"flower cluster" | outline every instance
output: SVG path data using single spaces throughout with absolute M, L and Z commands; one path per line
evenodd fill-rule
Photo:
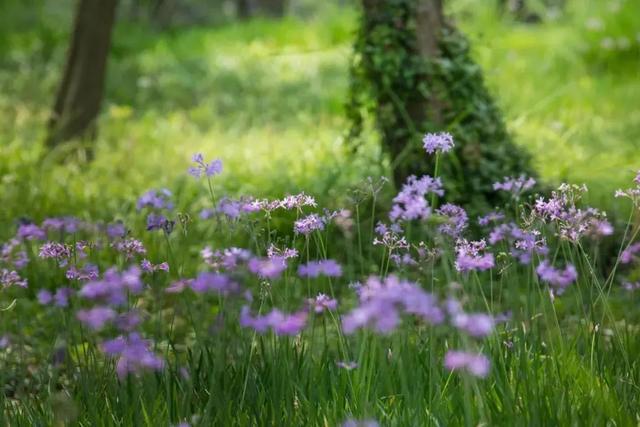
M 201 176 L 212 177 L 221 173 L 222 171 L 222 162 L 220 159 L 216 159 L 210 162 L 206 163 L 201 153 L 193 154 L 192 161 L 196 164 L 188 169 L 189 174 L 199 179 Z
M 298 275 L 301 277 L 316 278 L 322 275 L 329 277 L 340 277 L 342 274 L 342 267 L 335 260 L 329 259 L 328 260 L 316 261 L 312 261 L 306 264 L 301 264 L 298 269 Z
M 432 193 L 440 196 L 445 195 L 440 178 L 435 179 L 427 175 L 419 179 L 415 176 L 410 176 L 407 180 L 402 189 L 393 200 L 393 205 L 389 214 L 389 217 L 392 222 L 405 221 L 409 221 L 419 219 L 425 219 L 429 217 L 431 213 L 431 209 L 425 198 L 427 194 Z
M 445 153 L 450 151 L 454 147 L 454 143 L 452 135 L 446 132 L 443 132 L 435 134 L 433 133 L 428 133 L 424 136 L 423 141 L 423 147 L 428 154 L 441 153 Z

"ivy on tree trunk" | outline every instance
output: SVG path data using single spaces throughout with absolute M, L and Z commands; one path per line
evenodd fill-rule
M 426 132 L 450 131 L 456 142 L 454 153 L 441 163 L 441 174 L 445 185 L 447 201 L 466 206 L 473 214 L 502 203 L 491 185 L 505 176 L 525 174 L 533 175 L 529 154 L 513 143 L 506 130 L 502 115 L 485 86 L 481 70 L 469 55 L 469 43 L 444 15 L 442 0 L 362 0 L 361 22 L 351 66 L 351 94 L 347 112 L 352 124 L 349 138 L 356 143 L 369 116 L 380 136 L 382 145 L 389 156 L 396 186 L 400 186 L 410 175 L 433 174 L 434 160 L 423 151 L 421 140 Z

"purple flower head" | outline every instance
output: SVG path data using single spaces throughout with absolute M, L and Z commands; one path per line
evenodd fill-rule
M 164 366 L 164 362 L 161 358 L 151 351 L 151 342 L 143 339 L 136 333 L 132 333 L 127 336 L 120 336 L 112 340 L 105 341 L 101 346 L 104 353 L 110 356 L 117 358 L 116 369 L 117 374 L 120 379 L 124 379 L 129 373 L 138 374 L 146 370 L 161 370 Z
M 563 292 L 565 288 L 577 280 L 577 269 L 572 265 L 568 263 L 564 270 L 557 269 L 552 266 L 548 260 L 544 260 L 537 268 L 536 271 L 540 279 L 555 288 L 556 292 L 559 294 Z
M 379 423 L 376 421 L 372 419 L 358 420 L 354 419 L 345 420 L 341 427 L 379 427 Z
M 342 274 L 342 268 L 335 260 L 329 259 L 328 260 L 312 261 L 307 264 L 303 264 L 299 266 L 298 271 L 298 275 L 301 277 L 315 278 L 321 275 L 329 277 L 340 277 Z
M 337 307 L 338 303 L 336 299 L 333 299 L 328 296 L 324 294 L 320 293 L 314 298 L 308 300 L 309 306 L 318 314 L 328 310 L 329 311 L 335 311 Z
M 47 242 L 40 247 L 39 253 L 39 257 L 45 259 L 53 259 L 59 262 L 59 265 L 64 266 L 72 254 L 71 248 L 68 245 L 55 242 Z
M 287 210 L 296 209 L 300 209 L 305 206 L 317 207 L 317 203 L 313 197 L 305 194 L 306 193 L 300 193 L 296 195 L 290 195 L 286 196 L 281 200 L 279 202 L 279 207 Z
M 173 204 L 171 200 L 172 193 L 168 189 L 154 190 L 152 189 L 143 194 L 137 201 L 137 209 L 141 210 L 144 208 L 149 208 L 159 210 L 165 209 L 168 210 L 173 210 Z
M 85 310 L 79 310 L 76 315 L 79 320 L 84 323 L 90 328 L 94 330 L 98 330 L 102 329 L 105 325 L 115 319 L 116 313 L 113 309 L 106 307 L 99 306 L 91 309 Z
M 115 268 L 111 268 L 104 273 L 102 280 L 91 281 L 85 284 L 78 293 L 80 297 L 91 300 L 100 300 L 113 305 L 121 305 L 125 303 L 127 293 L 138 294 L 142 292 L 143 288 L 143 284 L 140 277 L 142 271 L 135 265 L 130 267 L 122 272 L 118 272 Z
M 14 237 L 0 247 L 0 261 L 10 267 L 21 269 L 25 267 L 29 262 L 29 258 L 23 244 L 23 242 Z
M 31 223 L 26 224 L 20 224 L 17 231 L 17 237 L 23 240 L 46 240 L 46 232 L 36 225 Z
M 387 334 L 393 331 L 400 322 L 402 312 L 416 316 L 429 323 L 438 324 L 444 320 L 444 313 L 438 305 L 436 297 L 422 290 L 419 286 L 407 281 L 402 281 L 395 276 L 390 276 L 383 280 L 376 277 L 370 277 L 364 285 L 358 287 L 360 305 L 342 318 L 343 333 L 350 334 L 363 327 L 372 326 L 378 333 Z
M 241 311 L 240 318 L 240 323 L 242 327 L 254 329 L 257 333 L 265 333 L 270 327 L 277 335 L 288 335 L 293 336 L 298 334 L 303 330 L 306 325 L 308 314 L 305 310 L 290 314 L 285 314 L 280 311 L 275 309 L 266 315 L 252 317 L 249 306 L 244 306 Z
M 626 248 L 623 251 L 620 256 L 620 262 L 623 264 L 628 264 L 635 260 L 636 258 L 636 254 L 640 252 L 640 241 L 639 243 L 635 243 L 630 245 Z
M 463 273 L 475 270 L 481 271 L 490 269 L 494 267 L 494 259 L 493 254 L 489 253 L 484 254 L 483 252 L 486 248 L 486 244 L 484 240 L 478 241 L 468 241 L 460 238 L 456 244 L 456 259 L 455 264 L 456 270 Z
M 445 222 L 438 227 L 438 231 L 443 234 L 456 238 L 460 237 L 462 233 L 467 226 L 468 218 L 466 211 L 462 208 L 453 204 L 447 203 L 437 210 L 436 213 L 446 218 Z
M 428 154 L 433 154 L 437 152 L 441 153 L 445 153 L 450 151 L 454 147 L 454 143 L 452 135 L 446 132 L 441 132 L 436 134 L 432 133 L 428 133 L 424 136 L 423 141 L 423 146 L 425 150 Z
M 288 259 L 297 258 L 299 255 L 298 250 L 294 248 L 285 248 L 281 249 L 276 247 L 275 245 L 271 244 L 267 251 L 267 256 L 270 258 L 277 258 Z
M 81 281 L 96 280 L 99 276 L 99 270 L 97 266 L 92 264 L 87 264 L 79 270 L 73 266 L 68 269 L 66 273 L 66 277 L 70 280 L 77 280 Z
M 216 159 L 208 163 L 205 162 L 202 153 L 193 154 L 192 161 L 196 164 L 188 169 L 189 174 L 199 179 L 202 176 L 212 177 L 221 173 L 223 168 L 221 159 Z
M 249 271 L 261 278 L 266 279 L 277 279 L 287 267 L 286 259 L 278 257 L 274 257 L 272 258 L 253 258 L 249 260 L 248 265 Z
M 493 317 L 489 315 L 481 313 L 469 314 L 463 313 L 459 313 L 453 316 L 452 321 L 453 325 L 458 329 L 473 337 L 479 338 L 480 337 L 485 337 L 494 331 L 495 321 Z
M 162 230 L 169 234 L 173 231 L 175 225 L 175 221 L 167 219 L 163 214 L 150 213 L 147 217 L 147 223 L 146 230 L 149 231 L 158 230 Z
M 2 268 L 4 269 L 0 269 L 0 285 L 3 288 L 11 287 L 12 286 L 27 287 L 27 280 L 22 278 L 16 271 L 6 269 Z
M 536 230 L 528 231 L 522 230 L 514 223 L 509 224 L 502 224 L 495 227 L 491 232 L 489 236 L 489 242 L 492 246 L 501 241 L 507 241 L 511 247 L 510 254 L 522 264 L 527 265 L 531 262 L 534 254 L 545 256 L 548 252 L 545 239 L 540 236 L 540 232 Z
M 223 294 L 236 293 L 240 291 L 240 286 L 228 276 L 220 273 L 202 272 L 190 283 L 190 286 L 193 291 L 197 293 L 216 292 Z
M 500 212 L 492 212 L 484 216 L 478 217 L 478 224 L 481 226 L 485 226 L 491 223 L 492 222 L 496 222 L 501 220 L 505 218 L 504 214 Z
M 206 264 L 212 267 L 217 271 L 224 269 L 228 271 L 234 271 L 240 264 L 249 260 L 252 256 L 251 252 L 245 249 L 233 247 L 225 249 L 222 251 L 214 251 L 208 246 L 207 246 L 201 250 L 200 254 Z
M 321 217 L 316 214 L 312 214 L 299 220 L 295 221 L 294 226 L 294 232 L 297 234 L 302 234 L 306 236 L 317 230 L 323 230 L 325 227 L 325 222 Z
M 163 271 L 168 272 L 169 270 L 169 266 L 167 262 L 163 262 L 159 264 L 152 264 L 149 260 L 145 259 L 143 259 L 140 265 L 143 271 L 151 273 L 158 271 Z
M 536 180 L 530 177 L 521 174 L 518 178 L 509 177 L 505 177 L 502 182 L 497 182 L 493 184 L 494 190 L 498 191 L 500 190 L 511 193 L 515 198 L 519 197 L 523 193 L 529 190 L 535 186 Z
M 106 233 L 108 237 L 112 239 L 119 238 L 123 238 L 126 234 L 126 229 L 125 225 L 121 222 L 113 222 L 115 223 L 108 224 L 106 227 Z
M 582 209 L 577 207 L 577 203 L 587 190 L 586 186 L 582 186 L 563 184 L 556 191 L 552 192 L 552 197 L 547 200 L 540 198 L 536 200 L 534 211 L 535 215 L 541 220 L 546 223 L 551 222 L 556 226 L 558 236 L 563 239 L 576 242 L 583 236 L 599 237 L 609 235 L 613 231 L 610 225 L 606 220 L 606 214 L 594 208 L 588 208 Z
M 50 291 L 46 290 L 42 289 L 44 290 L 40 290 L 37 294 L 37 299 L 40 305 L 46 305 L 50 304 L 53 300 L 53 295 Z
M 77 218 L 70 216 L 65 216 L 67 217 L 49 218 L 45 219 L 41 224 L 42 228 L 48 231 L 58 231 L 68 233 L 74 233 L 78 231 L 82 228 L 88 228 L 88 225 Z
M 146 254 L 146 250 L 144 246 L 140 241 L 136 239 L 131 238 L 117 241 L 112 243 L 112 247 L 124 255 L 127 260 L 131 259 L 136 255 L 142 255 Z
M 423 176 L 419 179 L 412 175 L 407 180 L 400 191 L 393 200 L 393 205 L 389 214 L 391 222 L 404 221 L 408 221 L 418 219 L 425 219 L 430 216 L 431 210 L 425 198 L 428 193 L 433 193 L 442 197 L 444 193 L 440 179 L 434 179 L 427 175 Z
M 444 364 L 447 369 L 451 371 L 457 371 L 459 370 L 464 371 L 476 377 L 484 378 L 488 375 L 490 368 L 490 363 L 488 358 L 482 354 L 478 354 L 461 351 L 449 350 L 445 356 Z

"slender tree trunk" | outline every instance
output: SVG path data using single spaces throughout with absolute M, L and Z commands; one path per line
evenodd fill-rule
M 79 0 L 65 68 L 61 84 L 57 93 L 52 113 L 48 125 L 47 145 L 53 146 L 70 139 L 86 135 L 95 129 L 95 120 L 99 112 L 103 96 L 107 62 L 115 16 L 117 0 Z
M 251 1 L 249 0 L 236 0 L 236 9 L 237 17 L 242 20 L 247 19 L 251 17 L 252 13 Z
M 286 0 L 259 0 L 258 5 L 261 13 L 268 16 L 277 17 L 282 17 L 285 13 L 287 4 Z

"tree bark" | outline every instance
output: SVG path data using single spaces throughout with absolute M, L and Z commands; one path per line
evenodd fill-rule
M 287 3 L 286 5 L 286 0 L 258 0 L 258 6 L 262 14 L 273 17 L 281 17 L 285 14 Z
M 252 14 L 252 9 L 250 0 L 236 0 L 236 9 L 237 17 L 242 20 L 244 20 L 250 18 Z
M 73 138 L 85 136 L 95 129 L 95 120 L 99 112 L 103 97 L 107 62 L 111 41 L 112 29 L 114 25 L 117 0 L 79 0 L 66 63 L 61 84 L 57 93 L 52 113 L 48 125 L 47 145 L 53 146 Z

